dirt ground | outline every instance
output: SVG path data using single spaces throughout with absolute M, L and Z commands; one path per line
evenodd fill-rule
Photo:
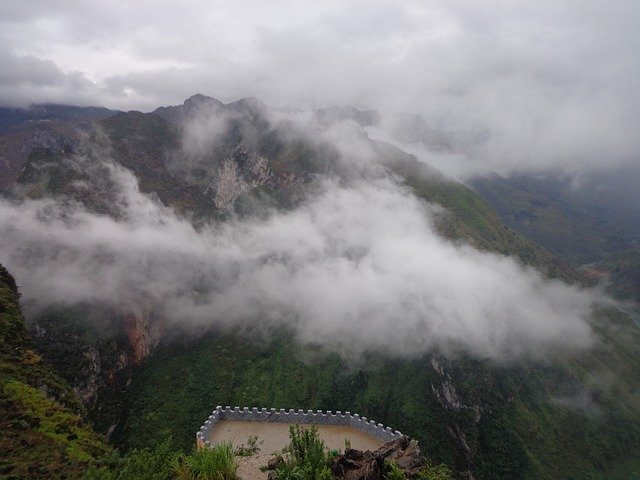
M 238 471 L 239 476 L 245 480 L 266 480 L 267 474 L 260 471 L 260 466 L 265 466 L 274 453 L 279 453 L 289 442 L 289 424 L 268 422 L 221 421 L 213 429 L 209 440 L 213 444 L 225 441 L 231 441 L 234 446 L 246 444 L 249 436 L 258 436 L 258 442 L 263 442 L 258 453 L 250 457 L 237 457 L 240 465 Z M 329 449 L 344 450 L 345 438 L 349 440 L 352 447 L 361 450 L 375 450 L 384 443 L 351 427 L 318 425 L 319 436 L 323 439 Z

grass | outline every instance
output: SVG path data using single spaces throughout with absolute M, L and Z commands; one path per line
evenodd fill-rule
M 239 445 L 234 451 L 234 455 L 242 457 L 249 457 L 255 455 L 260 452 L 261 446 L 264 442 L 256 435 L 250 435 L 248 438 L 247 443 Z
M 208 448 L 199 449 L 188 455 L 180 454 L 174 462 L 174 471 L 178 480 L 238 480 L 237 474 L 238 464 L 235 455 L 234 448 L 230 442 L 224 442 Z
M 104 445 L 97 436 L 86 427 L 78 416 L 67 410 L 60 408 L 58 403 L 48 398 L 40 391 L 30 386 L 16 380 L 3 381 L 2 387 L 4 395 L 11 401 L 21 405 L 25 416 L 34 420 L 37 424 L 36 430 L 64 449 L 65 454 L 71 459 L 86 462 L 93 458 L 92 452 L 100 452 L 105 450 Z

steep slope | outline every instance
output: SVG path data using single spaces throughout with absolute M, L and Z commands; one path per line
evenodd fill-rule
M 523 264 L 533 266 L 550 277 L 561 278 L 570 282 L 581 281 L 580 276 L 567 264 L 536 243 L 506 226 L 494 210 L 479 196 L 464 185 L 444 177 L 395 147 L 381 142 L 374 142 L 374 147 L 385 158 L 392 171 L 401 177 L 417 196 L 425 200 L 442 206 L 445 210 L 440 222 L 440 231 L 445 237 L 467 243 L 481 250 L 517 257 Z
M 0 441 L 0 477 L 5 478 L 79 478 L 90 459 L 101 456 L 111 450 L 106 444 L 79 415 L 82 408 L 69 386 L 46 365 L 36 351 L 31 348 L 18 300 L 19 294 L 13 277 L 0 264 L 0 430 L 2 434 Z

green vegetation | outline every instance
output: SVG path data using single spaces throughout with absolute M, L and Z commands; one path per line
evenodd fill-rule
M 259 439 L 257 435 L 250 435 L 248 438 L 247 443 L 239 445 L 234 451 L 235 456 L 252 456 L 260 452 L 261 447 L 259 446 L 263 444 L 263 441 Z
M 453 480 L 453 472 L 445 465 L 439 464 L 441 465 L 428 465 L 419 471 L 417 478 L 420 480 Z M 387 462 L 385 465 L 386 472 L 384 476 L 385 480 L 407 480 L 407 476 L 404 471 L 393 462 Z
M 189 455 L 179 454 L 174 463 L 174 469 L 177 480 L 236 480 L 238 477 L 236 472 L 238 465 L 233 447 L 230 443 L 221 443 L 208 448 L 198 449 Z
M 20 358 L 28 345 L 27 339 L 27 335 L 18 299 L 19 297 L 18 290 L 14 279 L 4 267 L 0 264 L 0 353 L 3 357 L 16 358 Z
M 132 354 L 126 333 L 122 327 L 124 320 L 122 314 L 109 308 L 98 305 L 79 304 L 71 307 L 46 308 L 31 319 L 32 342 L 44 360 L 55 368 L 56 372 L 81 394 L 86 405 L 86 415 L 91 421 L 96 431 L 105 432 L 118 421 L 122 408 L 122 400 L 125 395 L 126 385 L 131 373 L 131 366 L 122 361 Z
M 403 470 L 398 467 L 396 463 L 390 462 L 385 465 L 387 470 L 385 477 L 386 480 L 406 480 L 406 476 Z
M 116 450 L 110 454 L 93 462 L 86 471 L 83 478 L 87 480 L 169 480 L 174 478 L 174 463 L 178 454 L 170 449 L 170 440 L 165 440 L 152 449 L 146 448 L 132 450 L 125 456 L 120 456 Z
M 441 464 L 439 465 L 428 465 L 420 472 L 419 477 L 422 480 L 450 480 L 454 479 L 452 471 L 445 465 Z
M 279 463 L 276 472 L 278 480 L 328 480 L 334 477 L 329 468 L 329 461 L 330 457 L 324 441 L 319 438 L 317 424 L 306 428 L 296 424 L 290 426 L 289 437 L 290 435 L 290 443 L 283 451 L 284 454 L 283 461 Z
M 560 278 L 571 283 L 581 280 L 572 268 L 552 255 L 549 251 L 513 230 L 506 227 L 492 208 L 474 192 L 460 183 L 450 180 L 414 161 L 405 160 L 393 163 L 392 168 L 393 172 L 400 176 L 416 196 L 425 200 L 442 206 L 446 210 L 440 216 L 437 226 L 441 234 L 448 238 L 469 244 L 481 250 L 516 257 L 524 264 L 535 268 L 552 278 Z
M 597 265 L 609 273 L 610 286 L 609 291 L 622 298 L 640 302 L 640 248 L 636 248 L 623 251 L 613 254 L 605 256 L 606 257 Z M 640 327 L 640 320 L 637 325 Z
M 333 451 L 327 451 L 326 445 L 319 437 L 317 424 L 309 427 L 302 427 L 296 424 L 290 426 L 290 444 L 282 450 L 284 455 L 280 460 L 276 468 L 276 473 L 278 480 L 329 480 L 334 478 L 330 467 L 332 458 L 338 454 Z M 449 480 L 453 478 L 450 470 L 444 465 L 435 466 L 428 464 L 418 473 L 418 478 L 422 480 Z M 383 472 L 385 480 L 407 480 L 405 472 L 395 462 L 385 462 Z M 345 443 L 345 451 L 351 447 Z
M 91 463 L 84 476 L 85 480 L 238 480 L 237 472 L 238 466 L 237 455 L 231 443 L 225 442 L 207 448 L 195 449 L 189 454 L 172 450 L 170 438 L 151 448 L 132 449 L 128 454 L 122 456 L 115 452 Z M 278 480 L 330 480 L 335 478 L 331 470 L 332 461 L 338 452 L 328 451 L 324 442 L 319 437 L 317 424 L 306 427 L 291 425 L 289 431 L 290 442 L 279 457 L 275 470 Z M 418 478 L 422 480 L 450 480 L 454 477 L 445 465 L 427 465 L 419 473 Z M 407 480 L 403 470 L 393 463 L 386 463 L 384 470 L 385 480 Z
M 430 465 L 425 466 L 419 473 L 417 478 L 420 480 L 452 480 L 454 477 L 450 469 L 445 465 L 440 464 L 436 466 Z M 386 469 L 385 480 L 406 480 L 407 477 L 404 471 L 393 462 L 390 462 L 385 464 Z
M 237 472 L 238 465 L 231 443 L 221 443 L 209 448 L 197 449 L 188 455 L 170 448 L 171 442 L 168 438 L 153 448 L 134 449 L 124 456 L 114 453 L 93 463 L 87 470 L 84 476 L 85 480 L 237 480 Z
M 620 335 L 613 344 L 576 356 L 555 358 L 552 362 L 500 366 L 464 358 L 453 361 L 439 360 L 449 375 L 444 379 L 432 366 L 430 357 L 411 360 L 391 360 L 370 356 L 355 364 L 346 363 L 334 355 L 325 355 L 309 347 L 302 351 L 285 333 L 270 340 L 257 338 L 253 341 L 220 334 L 182 345 L 176 344 L 162 349 L 135 372 L 122 428 L 114 433 L 114 442 L 126 449 L 153 445 L 170 434 L 174 435 L 172 448 L 186 450 L 193 445 L 195 432 L 216 405 L 247 405 L 353 411 L 389 425 L 419 440 L 425 454 L 437 463 L 460 468 L 471 458 L 477 479 L 546 478 L 571 478 L 572 472 L 581 472 L 582 478 L 605 479 L 625 479 L 624 472 L 633 471 L 640 456 L 640 416 L 634 386 L 640 382 L 640 366 L 633 341 L 637 336 L 624 316 L 619 316 L 616 328 Z M 446 409 L 433 392 L 446 380 L 453 384 L 461 407 Z M 474 456 L 468 458 L 457 448 L 451 432 L 459 427 Z
M 31 347 L 18 301 L 18 293 L 14 280 L 0 264 L 0 432 L 0 477 L 37 479 L 78 478 L 90 460 L 106 455 L 110 450 L 102 438 L 94 433 L 78 414 L 82 410 L 73 392 L 63 379 L 54 374 Z

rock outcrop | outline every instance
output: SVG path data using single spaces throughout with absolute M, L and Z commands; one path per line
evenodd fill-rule
M 136 304 L 132 302 L 126 308 L 123 315 L 123 326 L 128 338 L 132 353 L 133 365 L 138 365 L 145 359 L 150 356 L 155 347 L 157 346 L 160 340 L 160 332 L 157 320 L 154 321 L 152 307 L 148 302 L 142 301 Z
M 402 469 L 408 478 L 415 478 L 426 465 L 426 462 L 416 440 L 411 440 L 407 435 L 386 443 L 376 450 L 372 451 L 363 451 L 350 448 L 332 460 L 330 468 L 335 478 L 347 480 L 382 480 L 390 467 L 391 463 Z M 268 468 L 270 472 L 269 478 L 276 478 L 272 473 L 278 466 L 278 458 L 269 461 Z

